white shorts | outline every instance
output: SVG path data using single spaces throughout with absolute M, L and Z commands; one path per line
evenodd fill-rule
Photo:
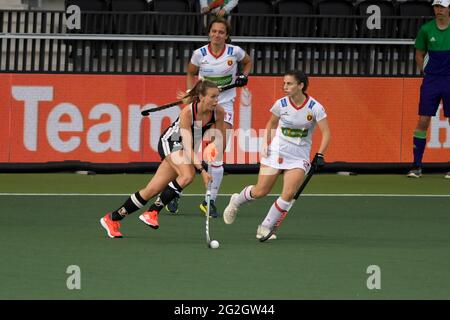
M 310 148 L 305 148 L 283 140 L 277 136 L 275 136 L 268 148 L 268 156 L 261 158 L 260 162 L 265 165 L 277 169 L 290 169 L 299 168 L 303 170 L 307 173 L 310 167 Z
M 234 120 L 234 99 L 233 101 L 229 101 L 221 103 L 220 104 L 223 108 L 225 112 L 224 118 L 224 122 L 230 123 L 233 128 Z

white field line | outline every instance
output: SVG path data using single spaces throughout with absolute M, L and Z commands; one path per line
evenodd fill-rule
M 450 195 L 418 194 L 302 194 L 301 197 L 450 197 Z M 131 194 L 120 194 L 116 193 L 112 194 L 106 193 L 0 193 L 0 196 L 128 196 Z M 183 194 L 182 197 L 195 197 L 204 196 L 204 194 Z M 231 194 L 218 194 L 218 196 L 226 196 L 231 196 Z M 268 196 L 279 196 L 279 194 L 268 194 Z

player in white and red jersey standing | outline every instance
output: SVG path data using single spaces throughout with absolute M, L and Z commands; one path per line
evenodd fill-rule
M 258 239 L 267 236 L 282 214 L 286 214 L 290 209 L 294 196 L 305 178 L 305 174 L 310 170 L 310 156 L 313 132 L 316 126 L 320 128 L 322 135 L 320 146 L 315 156 L 317 160 L 315 164 L 319 167 L 324 166 L 324 154 L 328 146 L 331 135 L 324 107 L 316 100 L 307 94 L 308 78 L 304 73 L 297 71 L 290 71 L 284 76 L 283 89 L 286 96 L 277 100 L 270 110 L 272 114 L 266 126 L 265 142 L 261 154 L 261 164 L 257 184 L 245 187 L 240 193 L 233 194 L 228 205 L 224 211 L 223 217 L 226 224 L 230 224 L 234 222 L 239 207 L 245 203 L 266 196 L 271 190 L 280 174 L 284 172 L 282 193 L 275 201 L 269 210 L 265 218 L 258 227 L 256 236 Z M 276 239 L 275 233 L 270 239 Z
M 226 19 L 219 17 L 212 21 L 207 28 L 210 41 L 208 44 L 194 51 L 187 69 L 187 90 L 190 90 L 196 82 L 196 76 L 212 81 L 220 87 L 230 84 L 235 83 L 240 87 L 245 86 L 248 81 L 248 75 L 251 71 L 252 63 L 251 58 L 241 47 L 229 44 L 230 26 Z M 236 95 L 236 88 L 222 91 L 219 96 L 219 103 L 225 111 L 225 128 L 227 135 L 227 144 L 230 137 L 230 132 L 233 126 L 234 118 L 234 102 Z M 215 206 L 215 202 L 223 177 L 224 172 L 221 154 L 219 159 L 211 164 L 211 174 L 213 178 L 211 189 L 210 216 L 215 217 L 219 215 Z M 169 211 L 175 214 L 178 210 L 178 204 L 179 196 L 165 207 Z M 206 197 L 199 208 L 206 214 L 207 206 Z M 242 73 L 237 74 L 239 61 L 242 65 Z

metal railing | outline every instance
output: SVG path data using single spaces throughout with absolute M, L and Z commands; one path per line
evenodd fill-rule
M 0 49 L 5 49 L 6 54 L 0 57 L 0 72 L 77 73 L 167 74 L 185 74 L 187 65 L 194 49 L 206 43 L 206 37 L 196 36 L 137 36 L 115 35 L 80 35 L 70 34 L 62 35 L 40 34 L 1 34 Z M 301 69 L 310 74 L 319 75 L 360 76 L 414 76 L 419 75 L 414 58 L 413 40 L 363 39 L 284 38 L 261 38 L 235 37 L 233 42 L 243 48 L 253 59 L 253 74 L 266 75 L 280 74 L 292 69 Z
M 0 11 L 0 72 L 77 73 L 185 74 L 187 65 L 193 50 L 208 42 L 203 35 L 205 22 L 202 15 L 194 13 L 178 14 L 91 12 L 84 13 L 80 30 L 70 30 L 66 27 L 65 12 L 59 11 Z M 234 31 L 233 42 L 247 51 L 254 61 L 253 74 L 264 75 L 279 74 L 291 69 L 301 69 L 310 74 L 329 76 L 419 76 L 414 59 L 413 33 L 417 32 L 418 26 L 430 17 L 384 17 L 381 29 L 369 30 L 364 17 L 262 15 L 233 15 L 231 21 Z

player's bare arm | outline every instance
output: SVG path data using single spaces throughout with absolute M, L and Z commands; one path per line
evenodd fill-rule
M 185 157 L 190 160 L 197 172 L 201 170 L 202 178 L 206 187 L 211 178 L 210 175 L 202 168 L 201 162 L 196 155 L 193 149 L 193 137 L 191 131 L 192 116 L 191 108 L 186 108 L 181 111 L 180 117 L 180 130 L 182 139 L 183 149 L 185 153 Z
M 318 122 L 317 123 L 321 131 L 322 135 L 321 143 L 319 149 L 318 148 L 318 153 L 325 154 L 326 151 L 328 147 L 329 143 L 331 139 L 331 133 L 327 119 L 326 117 Z
M 252 62 L 250 57 L 246 52 L 244 59 L 242 60 L 243 70 L 242 72 L 247 76 L 248 76 L 251 70 L 252 66 Z
M 416 49 L 415 56 L 416 63 L 418 68 L 419 68 L 420 72 L 424 73 L 423 72 L 424 62 L 424 58 L 426 54 L 426 52 L 418 49 Z
M 192 115 L 191 108 L 184 108 L 180 114 L 180 132 L 182 139 L 183 150 L 187 159 L 190 159 L 191 163 L 193 163 L 195 168 L 200 169 L 200 162 L 195 155 L 195 153 L 192 147 L 193 143 L 193 139 L 192 135 L 191 130 Z
M 196 77 L 198 73 L 199 69 L 200 68 L 191 63 L 189 63 L 187 68 L 186 87 L 189 91 L 195 84 L 196 82 Z
M 267 123 L 265 129 L 265 133 L 264 138 L 263 147 L 261 151 L 261 155 L 265 157 L 266 155 L 267 157 L 267 150 L 268 146 L 271 142 L 275 133 L 275 129 L 277 128 L 280 118 L 272 113 L 271 117 Z

